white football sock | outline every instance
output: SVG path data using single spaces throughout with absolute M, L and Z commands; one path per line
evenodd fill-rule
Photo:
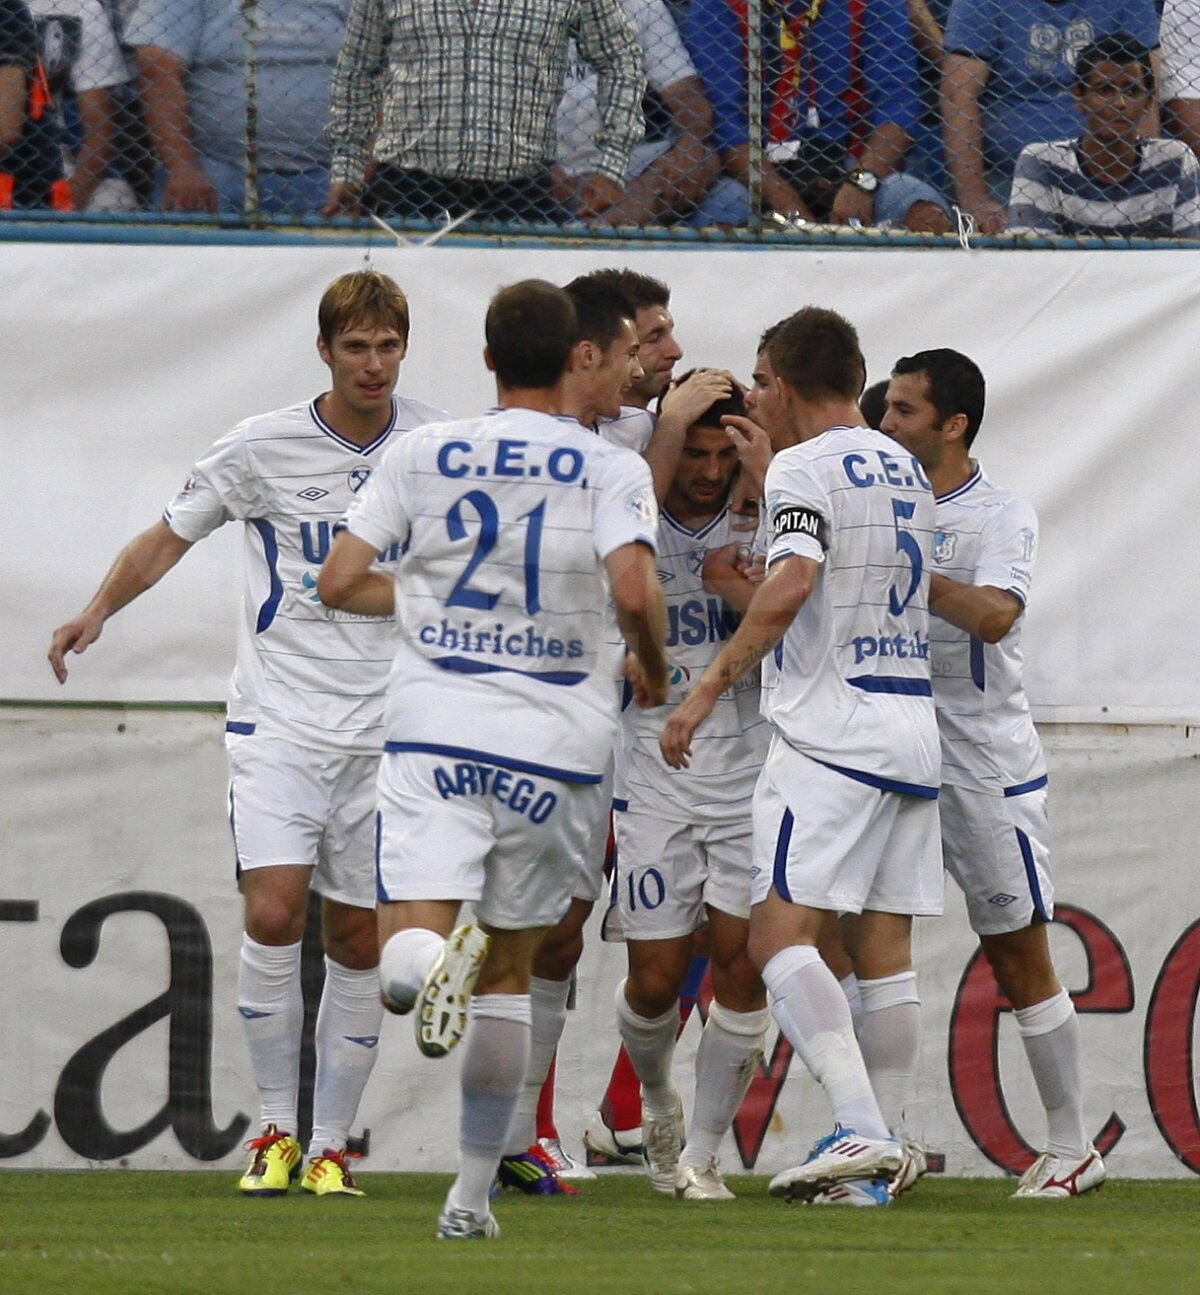
M 850 1010 L 854 1029 L 857 1036 L 861 1030 L 862 1025 L 863 1005 L 861 992 L 856 974 L 851 973 L 840 979 L 839 983 L 847 1000 Z
M 902 1131 L 904 1108 L 911 1094 L 920 1046 L 920 1004 L 915 974 L 912 970 L 889 977 L 859 982 L 863 1016 L 858 1035 L 863 1058 L 881 1111 L 888 1126 L 899 1136 Z
M 433 931 L 423 928 L 409 928 L 393 933 L 382 947 L 378 972 L 379 985 L 385 997 L 391 1002 L 410 1010 L 428 974 L 445 944 L 445 938 Z
M 556 982 L 532 976 L 530 988 L 532 1015 L 531 1047 L 528 1068 L 511 1125 L 508 1146 L 508 1154 L 520 1154 L 536 1141 L 537 1109 L 541 1091 L 556 1053 L 567 1019 L 567 1006 L 570 990 L 570 979 Z
M 701 1168 L 718 1153 L 722 1139 L 731 1126 L 760 1061 L 765 1033 L 771 1014 L 765 1009 L 739 1014 L 714 1002 L 709 1005 L 708 1016 L 696 1054 L 696 1083 L 693 1116 L 679 1165 Z
M 358 970 L 347 968 L 326 956 L 324 986 L 317 1017 L 315 1036 L 316 1066 L 313 1106 L 313 1127 L 308 1156 L 321 1155 L 326 1149 L 344 1150 L 364 1089 L 376 1059 L 383 1014 L 377 969 Z
M 531 1027 L 530 996 L 491 994 L 473 997 L 469 1011 L 469 1025 L 462 1046 L 460 1140 L 459 1172 L 447 1198 L 450 1207 L 468 1209 L 479 1217 L 489 1212 L 489 1193 L 507 1143 L 509 1127 L 529 1058 Z
M 281 1131 L 296 1135 L 300 1059 L 304 1012 L 301 984 L 301 943 L 284 946 L 261 945 L 243 932 L 238 981 L 238 1010 L 242 1019 L 255 1083 L 259 1093 L 261 1127 L 273 1124 Z
M 767 964 L 761 975 L 768 990 L 770 1011 L 790 1043 L 826 1091 L 836 1122 L 866 1138 L 885 1139 L 891 1136 L 880 1111 L 855 1037 L 849 1006 L 840 985 L 814 947 L 794 945 L 781 950 Z
M 1039 1004 L 1013 1011 L 1046 1116 L 1048 1129 L 1047 1149 L 1067 1159 L 1083 1159 L 1089 1142 L 1083 1115 L 1080 1030 L 1074 1005 L 1065 989 Z
M 677 1091 L 671 1074 L 679 1023 L 678 1004 L 674 1004 L 658 1018 L 645 1018 L 634 1012 L 625 999 L 625 980 L 618 985 L 615 998 L 618 1029 L 641 1085 L 645 1120 L 672 1118 L 676 1110 Z

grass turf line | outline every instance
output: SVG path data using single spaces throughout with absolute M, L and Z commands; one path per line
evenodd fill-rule
M 1119 1180 L 1076 1202 L 1010 1201 L 1014 1180 L 928 1180 L 888 1210 L 788 1206 L 767 1196 L 765 1177 L 729 1178 L 740 1199 L 726 1203 L 677 1202 L 656 1194 L 637 1176 L 612 1175 L 587 1184 L 579 1197 L 542 1199 L 507 1193 L 494 1204 L 504 1235 L 494 1242 L 440 1243 L 432 1235 L 449 1176 L 362 1173 L 366 1199 L 313 1198 L 295 1188 L 284 1198 L 244 1199 L 230 1173 L 48 1172 L 9 1170 L 0 1173 L 0 1289 L 7 1295 L 69 1290 L 95 1295 L 242 1295 L 249 1291 L 343 1290 L 350 1294 L 474 1295 L 533 1287 L 571 1295 L 768 1295 L 884 1289 L 891 1295 L 1034 1291 L 1039 1295 L 1120 1295 L 1142 1291 L 1191 1289 L 1200 1261 L 1196 1182 Z

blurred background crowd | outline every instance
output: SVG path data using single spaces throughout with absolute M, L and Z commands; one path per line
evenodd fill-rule
M 477 0 L 0 0 L 0 210 L 17 211 L 183 213 L 235 221 L 382 218 L 392 223 L 470 221 L 492 226 L 760 228 L 863 227 L 931 234 L 1025 232 L 1074 236 L 1200 237 L 1200 0 Z

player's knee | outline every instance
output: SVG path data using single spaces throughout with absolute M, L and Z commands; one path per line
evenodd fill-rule
M 259 894 L 247 901 L 245 916 L 245 932 L 258 943 L 266 945 L 283 945 L 294 944 L 303 938 L 307 906 L 298 906 L 281 895 Z

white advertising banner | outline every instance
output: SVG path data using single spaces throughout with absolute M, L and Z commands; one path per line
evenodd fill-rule
M 0 1167 L 76 1167 L 109 1162 L 143 1168 L 236 1167 L 258 1111 L 235 1001 L 240 915 L 225 808 L 226 781 L 219 712 L 13 708 L 0 713 L 5 858 L 0 909 Z M 1200 871 L 1193 865 L 1200 818 L 1195 782 L 1200 736 L 1180 726 L 1132 730 L 1053 725 L 1044 732 L 1051 770 L 1058 910 L 1051 937 L 1058 968 L 1081 1013 L 1087 1124 L 1115 1176 L 1164 1177 L 1200 1173 L 1194 1025 L 1200 979 Z M 917 962 L 923 1005 L 923 1047 L 908 1125 L 956 1175 L 987 1175 L 1025 1167 L 1044 1135 L 1043 1120 L 1012 1020 L 980 959 L 953 887 L 944 918 L 918 923 Z M 358 1124 L 372 1134 L 365 1170 L 450 1170 L 455 1160 L 457 1054 L 438 1062 L 419 1057 L 408 1020 L 388 1018 Z M 764 1063 L 723 1152 L 727 1171 L 773 1172 L 799 1161 L 830 1121 L 826 1098 L 772 1027 Z M 558 1062 L 557 1119 L 565 1143 L 580 1154 L 582 1129 L 603 1092 L 618 1048 L 612 997 L 623 970 L 623 947 L 601 944 L 593 921 Z M 675 1076 L 690 1110 L 696 1021 L 680 1040 Z
M 405 248 L 380 243 L 371 262 L 396 277 L 411 297 L 413 328 L 401 389 L 460 416 L 476 415 L 495 398 L 481 359 L 485 305 L 498 286 L 533 275 L 561 283 L 599 265 L 628 262 L 669 282 L 686 365 L 724 365 L 747 380 L 761 329 L 806 303 L 842 311 L 859 329 L 872 381 L 886 376 L 897 356 L 951 344 L 978 360 L 989 381 L 989 408 L 976 450 L 992 478 L 1032 498 L 1041 517 L 1041 546 L 1025 638 L 1029 690 L 1041 718 L 1065 721 L 1200 722 L 1200 676 L 1193 663 L 1200 632 L 1200 460 L 1195 447 L 1195 303 L 1200 297 L 1200 257 L 1188 251 L 1107 253 L 717 250 L 692 251 Z M 0 699 L 221 701 L 231 662 L 238 554 L 232 532 L 200 544 L 150 597 L 122 612 L 60 690 L 44 661 L 50 631 L 85 604 L 121 545 L 158 518 L 199 454 L 242 417 L 317 395 L 326 375 L 314 348 L 316 302 L 330 279 L 363 263 L 363 248 L 6 245 L 4 251 L 5 342 L 0 370 L 0 468 L 3 472 L 4 653 L 0 657 Z
M 232 526 L 199 546 L 155 590 L 117 615 L 60 688 L 44 659 L 52 629 L 83 608 L 122 544 L 156 520 L 200 453 L 242 417 L 317 395 L 326 385 L 314 344 L 316 301 L 333 276 L 363 264 L 364 248 L 5 245 L 1 275 L 6 322 L 0 380 L 4 608 L 0 714 L 0 1165 L 36 1167 L 115 1163 L 164 1168 L 238 1165 L 256 1107 L 234 1001 L 240 916 L 225 809 L 222 701 L 232 661 L 240 555 Z M 1061 973 L 1082 1012 L 1089 1124 L 1115 1175 L 1166 1176 L 1200 1172 L 1194 1019 L 1200 985 L 1200 799 L 1195 794 L 1199 738 L 1200 468 L 1192 413 L 1200 259 L 1187 252 L 1066 253 L 404 248 L 380 242 L 369 259 L 401 282 L 412 300 L 413 332 L 401 389 L 464 417 L 489 407 L 494 395 L 481 359 L 483 311 L 496 287 L 533 275 L 559 282 L 605 264 L 631 264 L 670 282 L 685 363 L 727 366 L 746 380 L 761 329 L 806 303 L 833 306 L 858 325 L 873 382 L 901 355 L 950 344 L 977 359 L 989 379 L 989 409 L 975 449 L 992 478 L 1033 498 L 1041 519 L 1040 555 L 1024 640 L 1028 682 L 1050 755 L 1059 911 L 1052 938 Z M 944 1156 L 947 1173 L 984 1174 L 1022 1167 L 1043 1133 L 1011 1016 L 979 961 L 956 894 L 945 917 L 918 930 L 925 1038 L 911 1130 Z M 368 1169 L 450 1169 L 454 1160 L 454 1060 L 420 1062 L 407 1024 L 389 1019 L 359 1124 L 372 1130 Z M 797 1160 L 829 1120 L 824 1097 L 772 1031 L 769 1053 L 725 1152 L 726 1167 L 772 1171 Z M 611 1003 L 624 955 L 591 935 L 559 1063 L 559 1127 L 576 1152 L 617 1050 Z M 698 1030 L 685 1031 L 676 1063 L 684 1093 Z

